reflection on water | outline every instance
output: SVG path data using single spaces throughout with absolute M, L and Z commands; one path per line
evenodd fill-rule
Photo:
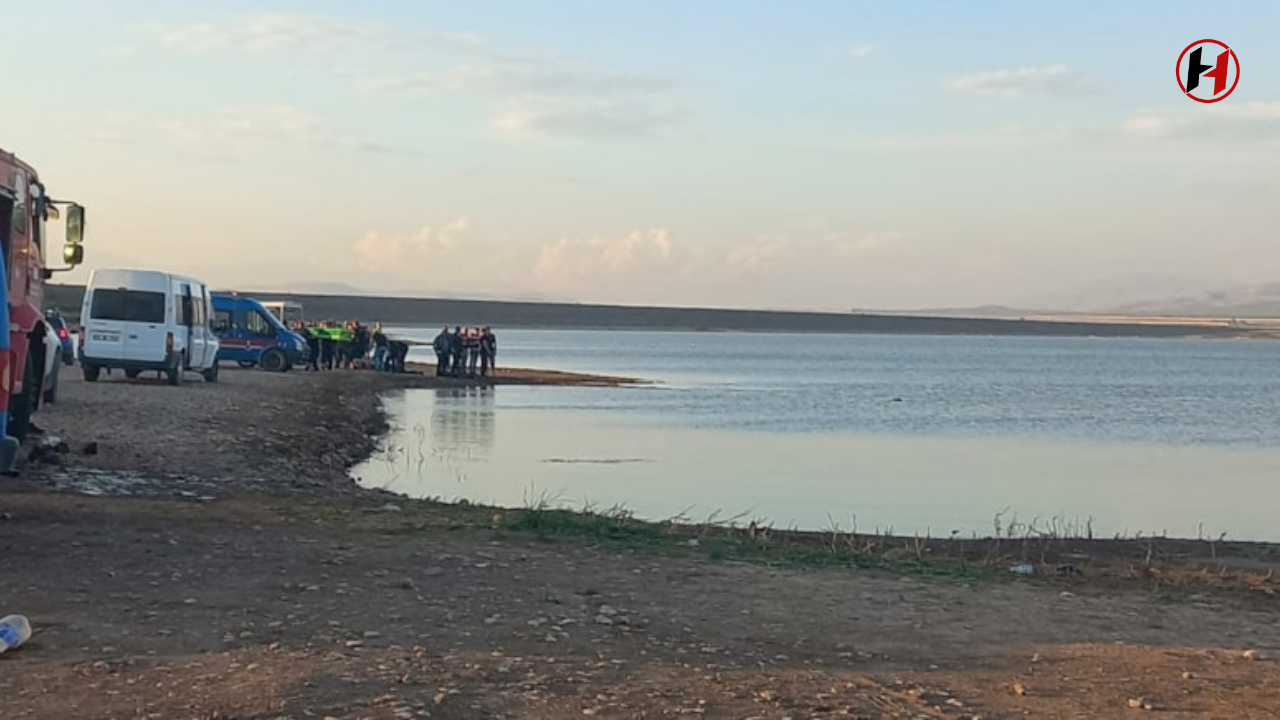
M 664 519 L 683 514 L 693 519 L 739 516 L 807 529 L 842 528 L 868 532 L 992 534 L 998 513 L 1008 508 L 999 523 L 1021 522 L 1104 535 L 1163 532 L 1187 538 L 1226 532 L 1235 539 L 1280 540 L 1272 509 L 1280 505 L 1280 453 L 1267 449 L 1213 448 L 995 437 L 979 438 L 848 433 L 806 434 L 665 428 L 636 424 L 630 414 L 526 409 L 527 389 L 493 388 L 482 390 L 410 391 L 387 402 L 388 410 L 404 424 L 390 436 L 387 451 L 356 469 L 362 483 L 413 496 L 517 506 L 551 498 L 576 507 L 624 505 L 645 519 Z M 499 441 L 495 431 L 495 412 L 502 413 L 503 435 Z
M 471 448 L 484 453 L 493 446 L 495 429 L 494 387 L 456 387 L 436 389 L 430 392 L 434 394 L 431 412 L 431 435 L 434 443 L 442 446 Z M 411 413 L 417 408 L 411 407 L 406 409 Z
M 384 407 L 396 423 L 380 451 L 353 474 L 366 486 L 402 492 L 404 486 L 419 487 L 430 478 L 440 489 L 427 495 L 448 494 L 444 488 L 464 484 L 475 464 L 489 460 L 496 436 L 496 418 L 493 387 L 451 387 L 431 390 L 415 390 L 384 399 Z

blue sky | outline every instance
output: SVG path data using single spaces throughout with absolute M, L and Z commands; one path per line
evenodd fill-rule
M 161 266 L 203 276 L 214 284 L 258 288 L 339 281 L 371 291 L 542 296 L 583 301 L 838 309 L 1034 302 L 1101 280 L 1140 274 L 1245 283 L 1280 280 L 1275 232 L 1280 213 L 1280 44 L 1273 42 L 1280 6 L 1268 3 L 1105 4 L 954 3 L 542 2 L 196 3 L 50 0 L 39 13 L 9 13 L 0 35 L 11 56 L 38 60 L 12 77 L 0 145 L 35 163 L 55 194 L 74 197 L 89 207 L 87 266 Z M 1183 46 L 1202 37 L 1227 41 L 1241 58 L 1241 82 L 1230 98 L 1210 106 L 1181 97 L 1173 69 Z

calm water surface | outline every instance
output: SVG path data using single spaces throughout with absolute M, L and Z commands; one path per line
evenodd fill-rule
M 1096 533 L 1220 534 L 1243 539 L 1280 539 L 1280 375 L 1280 344 L 1269 342 L 1028 338 L 782 335 L 580 331 L 507 331 L 499 333 L 500 364 L 625 375 L 660 381 L 657 386 L 630 388 L 513 387 L 408 391 L 387 399 L 397 426 L 384 451 L 355 471 L 361 482 L 407 494 L 518 506 L 541 499 L 602 507 L 623 504 L 645 518 L 739 516 L 801 527 L 932 533 L 991 533 L 997 512 L 1009 521 L 1091 525 Z M 397 330 L 428 341 L 434 330 Z

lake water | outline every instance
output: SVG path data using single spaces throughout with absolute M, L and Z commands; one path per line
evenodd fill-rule
M 386 399 L 395 427 L 384 451 L 354 471 L 363 483 L 414 496 L 520 506 L 541 500 L 602 508 L 621 505 L 648 519 L 729 517 L 770 521 L 781 527 L 984 535 L 1015 521 L 1106 535 L 1139 533 L 1280 540 L 1280 343 L 1254 341 L 998 337 L 952 337 L 508 330 L 498 333 L 502 365 L 625 375 L 657 381 L 655 386 L 619 388 L 511 387 L 406 391 Z M 392 329 L 393 333 L 428 341 L 435 330 Z M 433 359 L 425 347 L 412 352 Z

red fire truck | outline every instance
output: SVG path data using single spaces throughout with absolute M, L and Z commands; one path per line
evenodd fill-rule
M 7 297 L 7 306 L 0 310 L 0 321 L 8 325 L 8 334 L 0 333 L 0 438 L 0 472 L 12 472 L 15 463 L 18 445 L 27 435 L 43 384 L 47 331 L 44 310 L 44 285 L 55 272 L 70 270 L 83 261 L 84 208 L 77 204 L 50 197 L 34 168 L 0 148 L 0 293 Z M 66 267 L 52 268 L 46 266 L 50 240 L 46 230 L 46 221 L 60 218 L 59 205 L 66 208 L 65 242 L 61 254 Z

